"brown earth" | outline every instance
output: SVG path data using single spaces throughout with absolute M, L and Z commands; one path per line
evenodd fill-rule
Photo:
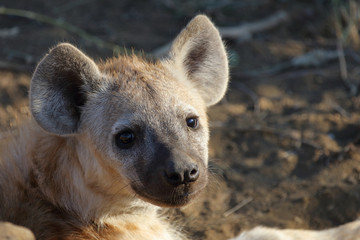
M 360 65 L 355 38 L 344 43 L 349 84 L 342 80 L 337 59 L 315 67 L 297 68 L 288 68 L 266 73 L 262 71 L 289 61 L 294 57 L 315 49 L 337 50 L 337 40 L 335 32 L 334 12 L 346 11 L 347 1 L 294 1 L 288 0 L 204 1 L 182 1 L 176 0 L 144 1 L 57 0 L 51 1 L 1 0 L 0 6 L 30 10 L 66 21 L 106 41 L 148 52 L 170 41 L 193 16 L 200 12 L 208 14 L 218 26 L 230 26 L 245 22 L 256 21 L 272 14 L 278 10 L 284 10 L 290 15 L 289 20 L 273 29 L 254 34 L 250 40 L 238 41 L 226 38 L 229 51 L 232 56 L 232 80 L 226 99 L 209 110 L 211 124 L 210 159 L 210 169 L 213 174 L 209 186 L 197 203 L 182 210 L 173 211 L 185 224 L 185 230 L 196 239 L 225 239 L 233 236 L 243 230 L 259 225 L 276 227 L 320 229 L 335 226 L 356 219 L 360 213 L 360 98 L 357 87 L 360 80 Z M 0 15 L 0 30 L 17 27 L 18 33 L 0 35 L 0 128 L 4 131 L 16 125 L 16 118 L 22 114 L 27 114 L 27 91 L 31 74 L 36 63 L 49 48 L 59 42 L 68 41 L 78 46 L 96 59 L 112 56 L 111 50 L 94 46 L 90 41 L 57 27 L 20 17 Z M 346 27 L 346 16 L 339 23 Z M 240 207 L 237 211 L 229 211 L 234 207 Z

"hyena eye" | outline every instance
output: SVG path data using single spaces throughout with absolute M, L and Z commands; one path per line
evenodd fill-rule
M 199 121 L 197 117 L 189 117 L 191 118 L 187 118 L 186 121 L 188 127 L 195 129 L 199 126 Z
M 130 130 L 125 130 L 120 132 L 115 135 L 115 143 L 117 146 L 118 147 L 122 149 L 126 149 L 130 148 L 134 144 L 135 138 L 135 134 Z

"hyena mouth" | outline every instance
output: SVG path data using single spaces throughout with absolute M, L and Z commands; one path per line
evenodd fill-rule
M 157 189 L 146 188 L 146 186 L 140 189 L 136 186 L 132 186 L 133 189 L 138 195 L 141 199 L 152 204 L 162 207 L 181 207 L 186 205 L 193 201 L 205 187 L 207 183 L 207 178 L 203 183 L 199 183 L 196 187 L 185 184 L 186 185 L 176 187 L 171 189 L 167 189 L 164 192 L 164 186 L 157 185 Z

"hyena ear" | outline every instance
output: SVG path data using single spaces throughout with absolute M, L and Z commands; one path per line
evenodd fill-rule
M 94 85 L 100 77 L 100 73 L 96 64 L 79 50 L 70 44 L 62 43 L 53 48 L 41 61 L 34 72 L 30 87 L 30 106 L 32 114 L 39 125 L 44 129 L 49 132 L 60 135 L 71 134 L 77 131 L 80 119 L 81 112 L 81 108 L 84 104 L 86 100 L 86 93 L 92 90 Z
M 229 74 L 227 54 L 219 33 L 209 18 L 203 15 L 199 15 L 195 17 L 177 37 L 174 41 L 169 54 L 170 59 L 174 62 L 176 67 L 182 71 L 191 82 L 193 86 L 197 89 L 207 105 L 210 106 L 215 104 L 222 99 L 225 93 L 228 83 Z

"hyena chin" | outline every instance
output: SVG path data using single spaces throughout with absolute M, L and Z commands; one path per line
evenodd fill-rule
M 174 41 L 168 56 L 161 60 L 151 62 L 136 56 L 120 56 L 97 64 L 74 46 L 64 43 L 57 45 L 40 61 L 33 75 L 30 87 L 30 106 L 32 117 L 2 146 L 0 162 L 0 221 L 7 221 L 30 228 L 38 239 L 183 239 L 184 237 L 157 214 L 158 207 L 179 207 L 190 203 L 207 184 L 208 142 L 209 137 L 206 108 L 220 101 L 226 91 L 228 80 L 228 62 L 226 52 L 218 31 L 206 16 L 200 15 L 192 20 Z

